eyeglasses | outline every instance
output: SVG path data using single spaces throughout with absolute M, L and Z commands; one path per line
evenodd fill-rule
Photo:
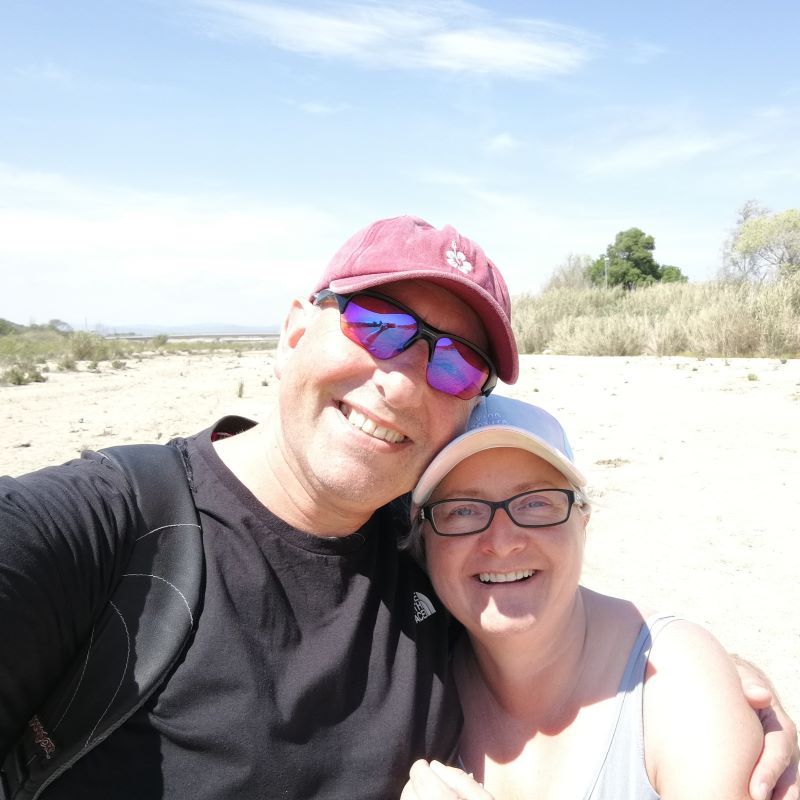
M 391 298 L 371 291 L 358 292 L 351 295 L 339 295 L 327 289 L 315 295 L 316 304 L 333 298 L 339 306 L 341 331 L 352 341 L 365 349 L 376 358 L 383 360 L 393 358 L 422 338 L 427 342 L 429 351 L 426 380 L 432 388 L 466 400 L 481 394 L 488 395 L 496 385 L 497 377 L 495 368 L 489 356 L 464 338 L 431 327 L 412 311 Z
M 573 505 L 583 505 L 572 489 L 542 489 L 523 492 L 504 500 L 496 502 L 469 498 L 456 498 L 439 501 L 423 506 L 419 513 L 419 521 L 429 521 L 435 533 L 442 536 L 461 536 L 479 533 L 489 528 L 498 509 L 503 508 L 514 524 L 524 528 L 542 528 L 562 524 L 569 518 Z

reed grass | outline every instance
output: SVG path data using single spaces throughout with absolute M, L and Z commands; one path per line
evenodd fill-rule
M 513 327 L 521 353 L 547 352 L 582 355 L 672 355 L 794 357 L 800 355 L 800 274 L 769 284 L 700 283 L 658 284 L 627 292 L 617 288 L 554 288 L 537 295 L 521 295 L 512 301 Z

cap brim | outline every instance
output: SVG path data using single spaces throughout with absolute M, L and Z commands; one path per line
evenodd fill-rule
M 470 456 L 488 449 L 507 447 L 525 450 L 545 460 L 558 470 L 572 485 L 583 489 L 587 484 L 586 478 L 578 468 L 557 450 L 538 437 L 520 428 L 504 425 L 494 425 L 466 432 L 447 445 L 434 459 L 420 478 L 412 493 L 412 503 L 416 508 L 426 503 L 435 489 L 447 474 L 462 461 Z

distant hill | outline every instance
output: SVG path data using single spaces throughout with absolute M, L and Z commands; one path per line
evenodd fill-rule
M 159 334 L 176 335 L 184 336 L 194 334 L 206 336 L 230 334 L 277 334 L 280 330 L 280 325 L 256 326 L 250 326 L 226 323 L 198 323 L 196 324 L 170 325 L 136 324 L 130 324 L 111 326 L 96 326 L 95 330 L 102 335 L 127 334 L 145 336 L 154 336 Z
M 0 317 L 0 336 L 19 332 L 25 329 L 25 326 L 20 325 Z
M 256 326 L 248 326 L 229 323 L 198 323 L 181 325 L 126 324 L 113 326 L 97 325 L 91 330 L 103 336 L 123 335 L 154 336 L 160 334 L 183 336 L 195 334 L 203 336 L 247 334 L 277 334 L 280 330 L 280 325 Z M 31 325 L 22 325 L 0 317 L 0 336 L 34 330 L 50 330 L 66 333 L 72 330 L 71 326 L 60 320 L 52 320 L 48 323 Z

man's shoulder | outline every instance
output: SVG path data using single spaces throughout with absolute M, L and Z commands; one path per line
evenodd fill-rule
M 70 496 L 106 494 L 111 490 L 125 491 L 127 486 L 124 477 L 115 465 L 97 451 L 84 451 L 81 456 L 57 465 L 50 465 L 15 477 L 9 476 L 0 476 L 0 497 L 21 499 L 30 496 L 39 496 L 45 501 L 56 502 Z

